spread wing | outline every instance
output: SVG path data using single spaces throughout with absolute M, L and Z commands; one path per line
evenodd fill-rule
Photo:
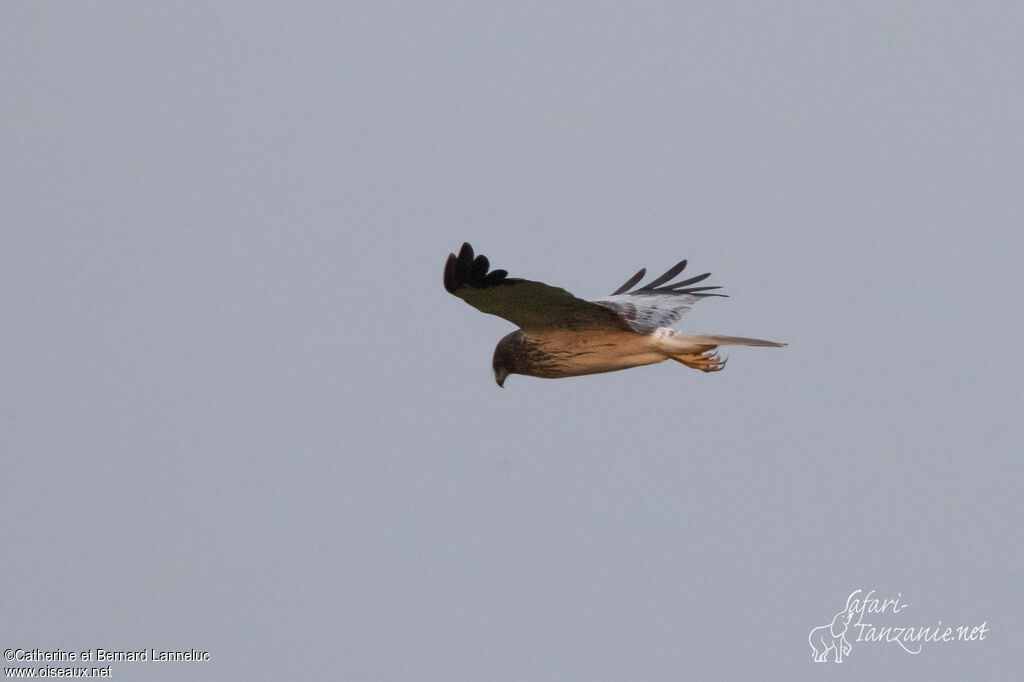
M 663 274 L 642 287 L 630 290 L 642 280 L 647 270 L 643 268 L 612 294 L 610 298 L 593 302 L 615 311 L 634 332 L 648 334 L 660 327 L 670 326 L 676 322 L 700 299 L 709 296 L 725 296 L 706 292 L 722 288 L 717 286 L 692 286 L 709 278 L 710 272 L 667 285 L 685 269 L 688 261 L 682 260 Z
M 561 328 L 568 329 L 603 329 L 630 330 L 628 324 L 613 307 L 580 299 L 563 289 L 540 282 L 508 277 L 505 270 L 489 270 L 489 260 L 483 255 L 475 256 L 472 247 L 465 242 L 458 255 L 450 254 L 444 268 L 444 285 L 446 290 L 483 312 L 499 316 L 517 325 L 524 330 Z

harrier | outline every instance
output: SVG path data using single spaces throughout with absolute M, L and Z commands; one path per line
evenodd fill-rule
M 450 254 L 444 269 L 444 289 L 481 311 L 503 318 L 521 327 L 500 340 L 495 349 L 492 366 L 497 384 L 501 387 L 509 374 L 557 378 L 613 371 L 672 360 L 708 373 L 722 370 L 726 362 L 715 351 L 719 345 L 735 345 L 781 347 L 787 344 L 751 338 L 689 333 L 669 328 L 701 298 L 722 295 L 708 292 L 722 288 L 715 286 L 694 286 L 710 276 L 710 272 L 670 284 L 688 265 L 685 259 L 645 285 L 635 288 L 647 272 L 643 268 L 604 300 L 585 301 L 563 289 L 540 282 L 508 277 L 505 270 L 490 270 L 488 258 L 475 255 L 470 244 L 464 243 L 458 255 Z

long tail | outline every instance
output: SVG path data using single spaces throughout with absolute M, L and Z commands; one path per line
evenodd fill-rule
M 670 329 L 661 329 L 653 335 L 660 343 L 660 349 L 668 357 L 689 367 L 706 372 L 716 372 L 724 368 L 726 362 L 713 350 L 722 345 L 739 345 L 769 347 L 782 347 L 788 344 L 753 338 L 703 334 L 692 334 Z
M 700 346 L 742 345 L 749 346 L 772 347 L 783 347 L 788 344 L 753 338 L 718 335 L 677 333 L 673 335 L 673 340 L 680 342 L 687 345 Z

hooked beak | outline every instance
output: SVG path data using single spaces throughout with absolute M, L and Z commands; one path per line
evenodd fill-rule
M 502 388 L 504 387 L 504 383 L 508 375 L 508 372 L 499 371 L 495 371 L 495 380 L 498 386 Z

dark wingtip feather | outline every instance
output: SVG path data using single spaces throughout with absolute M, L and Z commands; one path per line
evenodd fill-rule
M 662 275 L 641 288 L 647 290 L 652 290 L 677 276 L 687 265 L 687 260 L 685 259 L 671 268 Z
M 471 266 L 470 279 L 474 281 L 482 280 L 487 274 L 489 267 L 489 262 L 486 256 L 482 255 L 478 255 L 473 261 Z
M 698 283 L 710 277 L 711 273 L 705 273 L 683 281 L 670 285 L 668 288 L 675 290 L 684 287 L 694 284 Z
M 507 271 L 502 269 L 498 269 L 490 272 L 484 279 L 484 286 L 492 286 L 504 280 L 507 276 Z
M 687 289 L 682 292 L 674 292 L 677 293 L 682 293 L 695 294 L 706 291 L 721 289 L 721 286 L 706 286 L 704 287 L 695 287 Z
M 698 293 L 711 289 L 717 289 L 722 287 L 710 287 L 688 288 L 690 285 L 698 283 L 710 277 L 710 273 L 706 273 L 675 283 L 665 284 L 677 276 L 686 268 L 688 261 L 684 259 L 664 273 L 647 284 L 633 291 L 628 291 L 640 281 L 645 273 L 643 268 L 621 287 L 615 291 L 612 295 L 626 294 L 631 295 L 676 294 L 680 295 L 685 294 L 712 295 Z
M 457 258 L 455 254 L 450 253 L 445 265 L 443 279 L 445 288 L 449 293 L 453 293 L 457 288 L 457 282 L 455 269 Z
M 507 270 L 495 270 L 488 273 L 489 261 L 484 255 L 475 256 L 472 246 L 466 241 L 457 255 L 451 253 L 446 262 L 444 272 L 444 286 L 447 291 L 454 294 L 462 288 L 484 288 L 501 284 L 506 282 Z
M 623 294 L 639 282 L 643 278 L 646 273 L 646 268 L 641 268 L 637 273 L 628 280 L 620 287 L 611 294 L 613 296 Z
M 473 248 L 467 243 L 463 244 L 458 255 L 455 266 L 456 279 L 459 284 L 467 282 L 470 276 L 472 263 L 474 257 Z

